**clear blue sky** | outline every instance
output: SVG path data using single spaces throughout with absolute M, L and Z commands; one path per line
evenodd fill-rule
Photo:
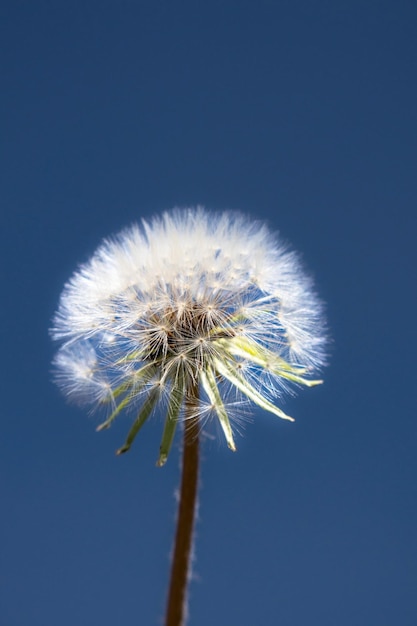
M 141 218 L 176 205 L 202 204 L 211 209 L 233 208 L 266 220 L 301 252 L 326 302 L 333 343 L 324 385 L 289 400 L 284 408 L 298 419 L 290 425 L 256 409 L 234 455 L 221 442 L 205 440 L 190 626 L 413 626 L 417 625 L 416 379 L 417 5 L 413 0 L 175 2 L 170 1 L 4 1 L 1 10 L 1 226 L 0 233 L 2 389 L 0 456 L 1 483 L 0 626 L 158 626 L 164 610 L 179 469 L 178 444 L 164 469 L 154 467 L 162 427 L 157 418 L 147 425 L 129 454 L 117 458 L 113 452 L 124 440 L 129 418 L 122 418 L 110 431 L 96 434 L 97 418 L 67 403 L 51 382 L 50 364 L 54 351 L 47 333 L 65 279 L 92 253 L 102 238 Z

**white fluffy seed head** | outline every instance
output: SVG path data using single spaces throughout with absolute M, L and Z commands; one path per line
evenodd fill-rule
M 225 378 L 241 392 L 259 404 L 254 394 L 270 393 L 292 384 L 311 384 L 301 376 L 315 373 L 323 364 L 325 357 L 325 329 L 321 304 L 315 294 L 310 278 L 304 273 L 298 257 L 260 222 L 253 222 L 239 214 L 228 212 L 217 214 L 198 208 L 172 211 L 124 231 L 114 238 L 104 241 L 92 258 L 76 272 L 64 288 L 52 330 L 53 338 L 64 342 L 55 359 L 58 382 L 69 395 L 77 395 L 94 403 L 123 398 L 123 408 L 136 403 L 156 384 L 169 389 L 182 386 L 181 399 L 185 398 L 190 381 L 199 382 L 218 412 L 224 409 L 216 382 Z M 146 385 L 137 382 L 146 373 Z M 224 363 L 227 370 L 219 371 L 219 362 Z

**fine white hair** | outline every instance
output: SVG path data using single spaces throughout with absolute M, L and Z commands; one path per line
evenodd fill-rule
M 318 372 L 325 361 L 326 335 L 322 304 L 315 292 L 311 278 L 305 273 L 298 255 L 263 223 L 234 212 L 213 213 L 198 207 L 174 210 L 135 225 L 104 241 L 89 261 L 80 267 L 64 287 L 53 325 L 52 337 L 62 343 L 55 360 L 57 383 L 70 395 L 95 404 L 103 402 L 106 395 L 113 409 L 116 396 L 125 397 L 123 408 L 138 404 L 157 382 L 162 398 L 164 388 L 172 389 L 180 380 L 186 396 L 187 376 L 200 384 L 217 413 L 221 402 L 216 381 L 227 380 L 242 396 L 263 405 L 257 396 L 265 395 L 266 410 L 271 410 L 268 398 L 273 398 L 280 390 L 301 384 L 311 385 L 321 381 L 309 381 L 307 377 Z M 135 382 L 145 366 L 149 369 L 144 386 Z

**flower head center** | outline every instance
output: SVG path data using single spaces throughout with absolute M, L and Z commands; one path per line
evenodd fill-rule
M 213 305 L 207 306 L 193 301 L 187 303 L 183 303 L 179 306 L 170 306 L 161 311 L 152 313 L 148 318 L 149 330 L 147 346 L 143 356 L 143 360 L 161 364 L 169 360 L 177 358 L 186 359 L 192 369 L 200 369 L 205 359 L 211 352 L 212 342 L 220 337 L 231 337 L 234 333 L 232 327 L 223 321 L 228 317 L 224 312 L 221 317 L 223 322 L 220 330 L 218 323 L 220 311 L 215 314 Z

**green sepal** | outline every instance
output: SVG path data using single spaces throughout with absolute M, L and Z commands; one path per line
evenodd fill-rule
M 167 416 L 165 421 L 160 448 L 160 452 L 158 460 L 156 464 L 158 467 L 162 467 L 166 463 L 172 444 L 178 422 L 178 420 L 185 393 L 184 388 L 182 384 L 174 384 L 172 390 L 167 412 Z
M 133 424 L 129 432 L 124 445 L 116 451 L 116 455 L 121 455 L 129 450 L 136 436 L 148 418 L 159 398 L 160 390 L 159 386 L 152 389 L 143 404 L 136 419 Z
M 133 361 L 139 361 L 143 360 L 144 355 L 143 351 L 137 350 L 129 353 L 117 361 L 117 364 L 122 364 L 126 362 Z
M 212 404 L 217 414 L 229 448 L 233 451 L 236 451 L 236 447 L 234 442 L 232 429 L 230 423 L 226 410 L 222 401 L 218 387 L 216 383 L 215 376 L 211 368 L 207 368 L 200 373 L 200 379 L 204 389 Z
M 266 399 L 246 380 L 239 374 L 238 374 L 233 366 L 218 359 L 215 359 L 214 363 L 217 371 L 221 375 L 234 385 L 250 399 L 262 408 L 272 413 L 285 420 L 294 421 L 294 418 L 287 415 L 280 409 Z
M 124 382 L 123 383 L 114 389 L 109 392 L 108 396 L 100 400 L 100 404 L 108 404 L 112 402 L 114 402 L 114 400 L 125 392 L 128 391 L 132 384 Z
M 276 375 L 296 383 L 304 385 L 308 387 L 312 387 L 322 383 L 322 380 L 310 380 L 300 376 L 307 370 L 302 366 L 296 365 L 292 365 L 266 348 L 258 344 L 243 337 L 235 337 L 231 339 L 220 339 L 219 342 L 228 351 L 233 355 L 246 359 L 260 366 Z
M 109 428 L 111 424 L 124 408 L 128 405 L 131 400 L 130 394 L 128 394 L 119 404 L 109 417 L 103 422 L 97 426 L 96 431 L 98 432 L 103 430 Z
M 123 382 L 113 393 L 114 398 L 124 392 L 127 392 L 127 394 L 108 418 L 96 428 L 97 432 L 101 431 L 110 427 L 111 424 L 120 413 L 131 401 L 134 393 L 138 393 L 150 379 L 154 376 L 156 369 L 153 364 L 147 364 L 135 373 L 131 382 Z

